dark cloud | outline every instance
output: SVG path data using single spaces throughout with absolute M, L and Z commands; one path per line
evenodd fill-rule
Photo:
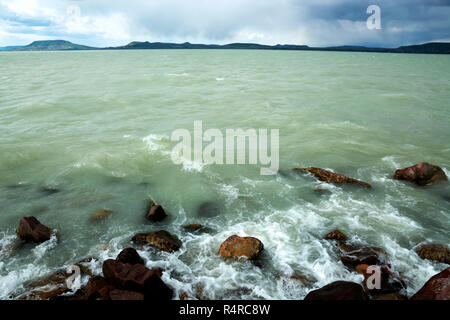
M 33 39 L 58 37 L 70 40 L 83 40 L 86 44 L 101 46 L 123 44 L 133 40 L 218 43 L 237 42 L 256 42 L 268 44 L 284 43 L 322 46 L 341 45 L 362 45 L 394 47 L 408 44 L 450 39 L 450 0 L 375 0 L 371 1 L 351 0 L 298 0 L 131 0 L 123 1 L 97 0 L 0 0 L 0 45 L 21 44 Z M 381 7 L 382 30 L 369 30 L 366 26 L 367 15 L 366 10 L 371 3 Z

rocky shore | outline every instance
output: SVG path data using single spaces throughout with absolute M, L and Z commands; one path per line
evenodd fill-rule
M 78 270 L 80 275 L 88 278 L 87 283 L 76 290 L 71 286 L 74 280 L 72 272 L 66 272 L 67 265 L 58 271 L 28 285 L 25 292 L 14 298 L 29 300 L 153 300 L 182 299 L 197 299 L 181 292 L 176 298 L 174 289 L 163 280 L 164 269 L 148 268 L 145 259 L 141 257 L 135 248 L 146 250 L 150 247 L 170 254 L 179 250 L 184 245 L 177 236 L 165 230 L 159 230 L 147 233 L 137 233 L 129 240 L 130 246 L 122 250 L 116 258 L 102 261 L 102 274 L 94 274 L 87 265 L 93 258 L 85 259 L 74 264 L 71 270 Z M 350 271 L 361 275 L 361 282 L 335 281 L 321 288 L 310 291 L 304 300 L 450 300 L 450 266 L 428 280 L 419 291 L 408 297 L 406 292 L 407 286 L 401 275 L 396 272 L 388 253 L 385 249 L 352 241 L 350 237 L 339 230 L 332 230 L 323 236 L 323 240 L 330 241 L 339 260 L 335 263 L 341 263 Z M 236 261 L 249 260 L 257 264 L 265 245 L 257 238 L 237 235 L 233 235 L 222 240 L 221 246 L 215 249 L 222 259 Z M 415 184 L 421 187 L 444 182 L 448 180 L 443 170 L 437 166 L 423 162 L 413 166 L 395 171 L 393 178 Z M 50 240 L 54 231 L 34 217 L 22 217 L 16 232 L 18 237 L 24 242 L 38 244 Z M 369 183 L 351 178 L 324 169 L 312 168 L 295 168 L 294 171 L 311 175 L 324 182 L 340 185 L 347 184 L 371 188 Z M 415 251 L 420 258 L 450 265 L 450 250 L 445 244 L 423 243 L 411 249 Z M 150 200 L 144 217 L 151 223 L 155 224 L 166 219 L 168 215 L 162 206 Z M 182 227 L 185 231 L 195 233 L 211 232 L 208 228 L 196 223 Z M 92 215 L 92 221 L 99 221 L 111 215 L 113 211 L 101 209 Z M 301 276 L 292 276 L 301 283 L 309 281 Z

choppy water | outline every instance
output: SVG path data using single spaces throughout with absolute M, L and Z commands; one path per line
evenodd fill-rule
M 423 240 L 449 244 L 450 190 L 448 185 L 420 188 L 391 179 L 395 170 L 424 160 L 439 165 L 450 174 L 450 56 L 314 52 L 239 51 L 148 51 L 35 52 L 0 53 L 0 298 L 9 298 L 31 280 L 90 256 L 115 257 L 121 249 L 130 245 L 130 238 L 137 232 L 165 229 L 177 235 L 183 242 L 183 248 L 175 254 L 139 250 L 149 265 L 166 269 L 163 279 L 178 290 L 203 298 L 300 299 L 310 290 L 338 279 L 361 281 L 360 276 L 347 270 L 340 262 L 332 244 L 322 239 L 325 233 L 338 228 L 355 240 L 385 248 L 396 270 L 402 274 L 412 295 L 430 277 L 444 268 L 442 264 L 421 260 L 412 249 Z M 202 120 L 204 128 L 263 128 L 280 130 L 280 175 L 261 176 L 256 165 L 203 166 L 197 163 L 173 164 L 170 158 L 172 130 L 179 128 L 193 129 L 193 120 Z M 260 267 L 248 262 L 225 262 L 216 255 L 221 242 L 232 234 L 256 236 L 266 245 Z M 15 230 L 21 217 L 34 215 L 45 224 L 57 230 L 58 238 L 37 246 L 27 246 L 14 250 Z M 291 173 L 291 168 L 307 166 L 328 168 L 371 183 L 373 189 L 338 187 L 318 182 L 312 178 Z M 171 217 L 160 224 L 149 224 L 144 218 L 145 201 L 150 197 L 163 205 Z M 195 235 L 187 233 L 180 227 L 189 223 L 201 223 L 215 230 L 212 234 Z M 109 209 L 115 212 L 104 221 L 93 223 L 89 216 L 98 209 Z M 287 276 L 299 273 L 310 278 L 311 284 L 276 279 L 276 275 Z M 198 214 L 198 207 L 206 201 L 220 207 L 215 214 Z M 315 188 L 329 189 L 329 194 L 314 193 Z M 50 192 L 43 188 L 56 188 L 60 192 Z

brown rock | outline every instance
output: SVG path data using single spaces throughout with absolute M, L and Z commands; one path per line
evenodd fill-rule
M 338 247 L 339 247 L 341 254 L 340 258 L 343 264 L 350 268 L 353 268 L 360 264 L 375 265 L 379 265 L 384 264 L 387 260 L 387 255 L 386 251 L 380 248 L 369 246 L 358 245 L 346 243 L 339 243 Z
M 151 200 L 150 199 L 146 217 L 147 219 L 153 222 L 158 222 L 163 220 L 167 215 L 161 205 L 157 205 Z
M 144 294 L 143 294 L 139 292 L 133 291 L 117 290 L 118 289 L 110 291 L 109 296 L 111 300 L 125 300 L 129 301 L 134 300 L 144 300 Z
M 155 232 L 140 234 L 136 234 L 132 239 L 133 243 L 144 245 L 151 245 L 163 251 L 170 252 L 178 251 L 182 244 L 180 240 L 175 236 L 168 232 L 163 230 Z
M 89 279 L 89 280 L 84 290 L 84 294 L 83 299 L 88 300 L 96 300 L 100 298 L 106 299 L 109 298 L 109 291 L 114 289 L 114 287 L 107 282 L 106 279 L 100 276 L 94 276 Z
M 445 246 L 437 244 L 425 244 L 420 246 L 420 247 L 416 249 L 417 254 L 423 259 L 426 259 L 443 263 L 450 264 L 450 250 Z
M 199 233 L 206 233 L 210 232 L 210 229 L 199 224 L 190 224 L 182 227 L 188 232 Z
M 328 240 L 332 240 L 345 241 L 347 240 L 347 236 L 340 231 L 339 230 L 335 230 L 329 233 L 324 236 L 324 239 Z
M 392 300 L 408 300 L 408 297 L 402 294 L 398 293 L 389 293 L 385 294 L 379 294 L 371 295 L 370 299 L 373 300 L 381 300 L 385 301 Z
M 32 241 L 30 242 L 40 243 L 49 240 L 51 236 L 51 229 L 44 225 L 39 222 L 39 220 L 34 217 L 25 217 L 20 220 L 19 226 L 16 231 L 16 232 L 20 238 L 26 241 Z
M 407 288 L 405 283 L 398 273 L 391 270 L 391 265 L 373 266 L 377 269 L 371 271 L 367 270 L 368 266 L 364 265 L 360 265 L 356 268 L 363 273 L 365 280 L 363 285 L 366 290 L 373 296 L 382 294 L 397 293 Z M 375 281 L 375 277 L 377 276 L 377 272 L 379 277 L 379 282 Z M 369 283 L 371 285 L 369 290 Z M 378 283 L 379 287 L 376 287 Z M 374 285 L 375 287 L 371 287 Z
M 92 214 L 91 220 L 94 221 L 98 221 L 102 220 L 106 218 L 111 214 L 112 214 L 112 211 L 108 210 L 102 210 L 104 209 L 97 211 Z
M 62 294 L 66 292 L 70 291 L 66 284 L 66 279 L 71 275 L 62 270 L 59 270 L 43 278 L 33 282 L 26 286 L 26 290 L 29 292 L 24 296 L 18 298 L 24 300 L 46 300 Z
M 450 300 L 450 267 L 429 279 L 419 291 L 410 298 L 412 300 Z
M 252 237 L 241 237 L 234 235 L 224 241 L 220 247 L 218 254 L 225 258 L 234 258 L 245 257 L 251 260 L 256 259 L 264 248 L 263 243 L 259 239 Z
M 299 171 L 304 171 L 308 172 L 312 174 L 321 181 L 329 183 L 344 184 L 356 184 L 361 185 L 368 188 L 371 188 L 371 185 L 365 182 L 361 181 L 351 178 L 347 177 L 344 175 L 335 173 L 321 168 L 310 167 L 308 168 L 295 168 L 292 170 Z
M 311 291 L 306 295 L 305 300 L 367 300 L 368 298 L 362 286 L 358 284 L 353 282 L 341 281 L 336 281 L 325 286 L 319 289 Z
M 404 180 L 412 182 L 417 184 L 420 186 L 424 186 L 429 184 L 447 181 L 447 178 L 444 171 L 438 166 L 433 165 L 426 162 L 422 162 L 412 166 L 402 169 L 400 169 L 395 172 L 394 179 L 400 180 Z
M 173 294 L 173 290 L 166 286 L 155 271 L 151 270 L 140 264 L 133 265 L 119 262 L 109 259 L 104 262 L 103 267 L 103 273 L 107 281 L 112 284 L 118 289 L 130 291 L 135 291 L 143 293 L 146 299 L 148 298 L 157 299 L 171 299 Z
M 116 259 L 116 261 L 124 263 L 133 264 L 140 264 L 145 265 L 144 261 L 137 252 L 134 248 L 126 248 L 120 252 Z

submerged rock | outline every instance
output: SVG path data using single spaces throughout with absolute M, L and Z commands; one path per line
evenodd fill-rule
M 420 186 L 424 186 L 429 184 L 443 182 L 448 180 L 446 175 L 444 171 L 438 166 L 433 165 L 426 162 L 422 162 L 412 166 L 402 169 L 400 169 L 395 172 L 394 179 L 399 180 L 404 180 L 409 181 L 415 183 Z
M 416 249 L 417 254 L 423 259 L 426 259 L 443 263 L 450 264 L 450 250 L 445 246 L 437 244 L 423 244 Z
M 198 216 L 203 217 L 213 217 L 219 215 L 221 211 L 221 208 L 219 204 L 212 202 L 204 202 L 198 207 L 197 212 Z
M 344 175 L 332 172 L 324 169 L 313 167 L 307 168 L 294 168 L 293 171 L 303 171 L 308 172 L 312 174 L 321 181 L 329 183 L 344 184 L 356 184 L 361 185 L 368 188 L 371 188 L 371 185 L 365 182 L 348 177 Z
M 207 227 L 204 226 L 200 224 L 191 224 L 183 226 L 183 229 L 189 232 L 196 233 L 208 233 L 212 231 Z
M 59 270 L 55 272 L 42 278 L 27 285 L 26 288 L 27 293 L 17 298 L 21 300 L 47 300 L 71 290 L 67 287 L 66 280 L 71 275 L 67 273 L 63 270 Z
M 251 260 L 256 259 L 260 254 L 264 247 L 262 242 L 258 239 L 253 237 L 241 237 L 234 235 L 228 238 L 224 241 L 220 247 L 218 254 L 225 258 L 234 258 L 245 257 Z
M 324 236 L 324 239 L 329 240 L 346 241 L 348 237 L 339 230 L 335 230 L 329 233 Z
M 353 282 L 341 281 L 336 281 L 325 286 L 319 289 L 311 291 L 306 295 L 305 300 L 367 300 L 368 298 L 362 286 L 358 284 Z
M 153 222 L 157 222 L 161 221 L 167 217 L 167 215 L 161 205 L 157 205 L 151 200 L 150 199 L 149 204 L 146 216 L 147 219 Z
M 116 259 L 116 261 L 123 263 L 134 264 L 140 264 L 144 265 L 145 263 L 141 256 L 140 256 L 134 248 L 126 248 L 120 252 Z
M 17 235 L 23 240 L 32 242 L 39 243 L 49 240 L 51 237 L 51 229 L 44 225 L 40 223 L 38 219 L 32 216 L 30 217 L 25 217 L 20 220 L 19 225 L 16 231 Z
M 450 268 L 447 268 L 438 274 L 429 279 L 419 291 L 410 298 L 412 300 L 450 300 Z
M 381 265 L 386 263 L 387 259 L 387 254 L 385 250 L 377 247 L 360 245 L 347 243 L 339 243 L 338 247 L 341 253 L 340 258 L 344 265 L 350 268 L 354 268 L 358 265 L 362 264 L 373 265 Z
M 108 216 L 112 214 L 112 211 L 110 210 L 106 210 L 102 209 L 97 211 L 92 214 L 91 219 L 93 221 L 99 221 L 104 219 L 108 217 Z
M 133 243 L 144 245 L 151 245 L 163 251 L 170 252 L 178 251 L 182 244 L 180 240 L 175 236 L 164 230 L 150 233 L 144 233 L 136 234 L 132 239 Z

